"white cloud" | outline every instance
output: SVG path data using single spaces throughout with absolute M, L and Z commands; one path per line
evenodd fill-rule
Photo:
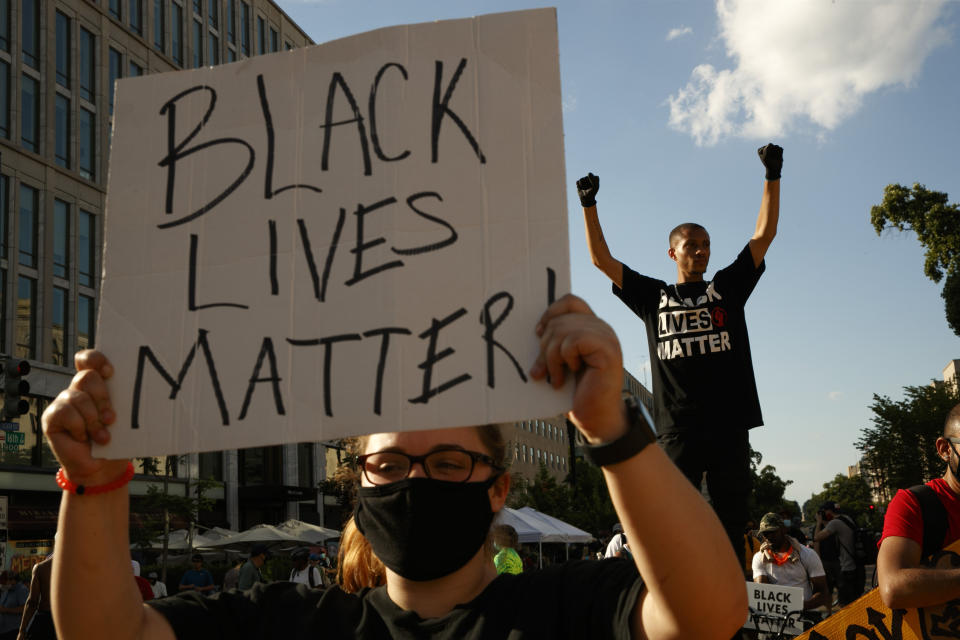
M 829 400 L 833 401 L 838 400 L 843 396 L 843 391 L 835 391 L 828 392 L 827 396 Z
M 733 68 L 718 69 L 708 63 L 696 66 L 687 85 L 668 98 L 671 127 L 691 135 L 699 145 L 711 145 L 730 135 L 763 140 L 784 134 L 800 122 L 809 121 L 822 130 L 832 130 L 859 109 L 865 95 L 887 86 L 910 86 L 930 52 L 949 41 L 948 29 L 940 21 L 948 0 L 873 0 L 864 3 L 845 0 L 716 0 L 720 37 Z
M 687 26 L 682 26 L 680 27 L 674 28 L 669 31 L 666 37 L 666 41 L 670 41 L 682 36 L 692 34 L 693 32 L 692 28 Z

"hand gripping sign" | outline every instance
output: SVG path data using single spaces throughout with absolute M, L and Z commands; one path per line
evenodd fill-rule
M 98 345 L 117 368 L 109 387 L 119 415 L 110 446 L 96 454 L 110 457 L 156 455 L 327 439 L 363 433 L 481 424 L 557 414 L 570 408 L 570 387 L 558 393 L 526 376 L 538 349 L 533 327 L 549 301 L 570 289 L 556 11 L 547 9 L 388 28 L 324 44 L 210 68 L 125 79 L 118 83 L 107 202 Z

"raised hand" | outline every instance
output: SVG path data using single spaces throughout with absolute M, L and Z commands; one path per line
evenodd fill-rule
M 583 207 L 591 207 L 596 205 L 596 195 L 599 189 L 599 176 L 588 172 L 588 175 L 577 180 L 576 184 L 580 200 Z
M 783 148 L 773 143 L 770 143 L 758 149 L 758 154 L 762 163 L 766 169 L 766 180 L 771 181 L 780 179 L 783 162 Z

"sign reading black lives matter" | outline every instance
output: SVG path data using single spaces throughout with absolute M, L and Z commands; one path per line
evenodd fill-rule
M 318 440 L 365 433 L 480 424 L 554 415 L 570 408 L 571 386 L 557 392 L 527 375 L 539 349 L 534 326 L 549 302 L 570 289 L 556 11 L 544 9 L 382 29 L 324 44 L 211 68 L 125 79 L 118 83 L 107 204 L 98 346 L 116 366 L 110 389 L 118 415 L 111 444 L 95 453 L 107 457 L 156 455 Z

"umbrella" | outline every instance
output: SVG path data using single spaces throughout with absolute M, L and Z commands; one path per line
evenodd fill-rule
M 341 532 L 337 530 L 323 527 L 294 519 L 290 519 L 278 525 L 276 528 L 300 539 L 308 541 L 313 544 L 322 544 L 328 540 L 337 539 L 341 538 Z
M 229 548 L 246 550 L 257 544 L 262 544 L 270 548 L 286 546 L 297 546 L 305 544 L 310 544 L 310 540 L 286 532 L 274 526 L 263 524 L 253 526 L 247 530 L 237 534 L 217 540 L 204 546 L 208 548 Z

